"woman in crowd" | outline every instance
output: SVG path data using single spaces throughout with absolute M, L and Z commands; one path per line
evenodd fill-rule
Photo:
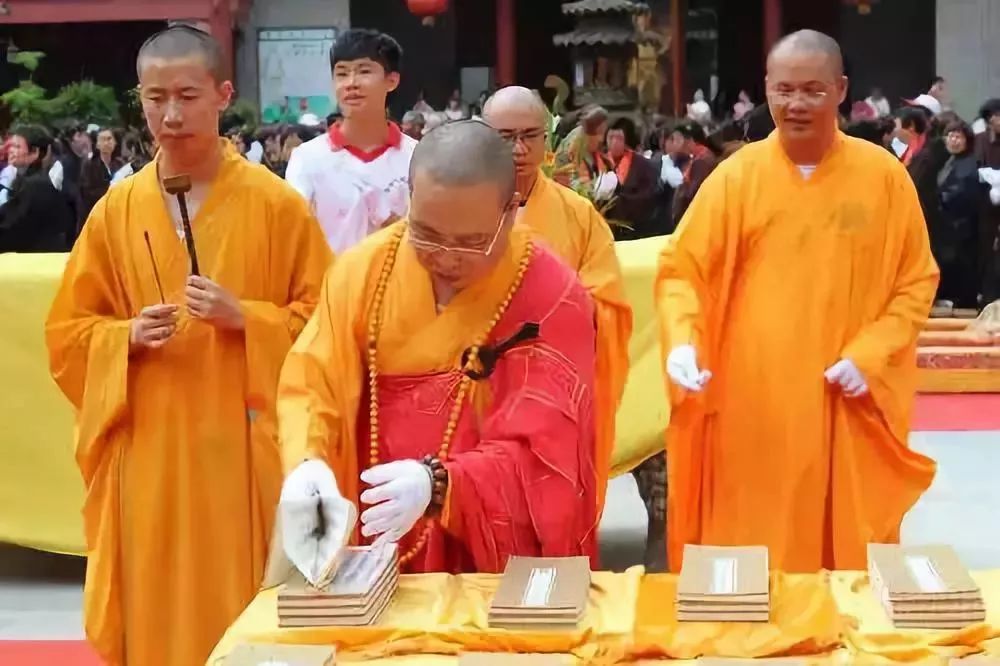
M 122 139 L 121 156 L 124 164 L 112 177 L 112 184 L 122 181 L 140 170 L 150 161 L 144 142 L 140 134 L 133 132 L 127 132 Z
M 928 219 L 933 251 L 941 271 L 938 300 L 951 302 L 957 308 L 976 308 L 979 286 L 976 257 L 978 257 L 978 220 L 980 200 L 978 168 L 974 151 L 974 136 L 970 127 L 962 121 L 954 121 L 945 128 L 944 138 L 948 158 L 937 174 L 938 195 L 936 213 Z
M 12 141 L 13 146 L 12 161 L 17 170 L 17 175 L 11 187 L 8 201 L 0 210 L 0 252 L 62 252 L 68 249 L 68 239 L 75 226 L 75 216 L 67 200 L 52 184 L 48 172 L 50 167 L 52 138 L 40 127 L 26 126 L 14 131 Z
M 91 157 L 84 162 L 81 174 L 80 187 L 83 205 L 82 216 L 84 221 L 96 204 L 107 191 L 112 181 L 113 176 L 122 168 L 123 163 L 118 154 L 118 142 L 115 132 L 109 128 L 104 128 L 97 133 L 95 144 L 96 149 Z

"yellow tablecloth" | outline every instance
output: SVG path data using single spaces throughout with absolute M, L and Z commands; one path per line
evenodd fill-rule
M 623 574 L 594 573 L 588 616 L 577 632 L 524 634 L 488 629 L 487 608 L 499 576 L 402 576 L 399 593 L 377 627 L 349 628 L 278 629 L 277 624 L 277 589 L 263 591 L 222 638 L 208 664 L 219 666 L 230 651 L 240 642 L 330 644 L 338 647 L 338 662 L 368 661 L 411 666 L 454 664 L 457 653 L 468 651 L 569 653 L 588 664 L 647 663 L 676 659 L 693 660 L 700 656 L 753 657 L 803 656 L 809 664 L 881 664 L 902 663 L 946 666 L 950 658 L 984 653 L 1000 655 L 1000 570 L 974 574 L 988 602 L 987 623 L 956 631 L 895 630 L 870 591 L 865 574 L 857 572 L 820 573 L 813 575 L 772 575 L 770 624 L 677 623 L 675 613 L 676 576 L 646 575 L 638 567 Z
M 49 376 L 43 333 L 44 321 L 62 273 L 67 255 L 34 255 L 0 254 L 0 459 L 0 540 L 51 551 L 80 554 L 84 551 L 81 511 L 84 490 L 72 454 L 72 410 Z M 662 238 L 618 244 L 618 250 L 625 276 L 627 293 L 635 313 L 635 331 L 630 344 L 632 367 L 618 421 L 618 439 L 613 466 L 616 473 L 622 473 L 663 448 L 663 432 L 669 415 L 663 383 L 652 290 L 657 255 L 662 245 Z

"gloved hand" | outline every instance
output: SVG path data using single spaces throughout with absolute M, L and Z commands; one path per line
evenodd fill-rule
M 281 518 L 283 547 L 288 558 L 311 584 L 318 585 L 325 569 L 348 538 L 348 532 L 356 514 L 353 505 L 341 495 L 334 474 L 323 460 L 307 460 L 294 469 L 285 480 L 282 489 L 279 507 Z
M 696 351 L 693 345 L 680 345 L 672 350 L 668 356 L 666 367 L 667 373 L 674 383 L 692 392 L 701 392 L 712 377 L 712 372 L 699 370 L 696 359 Z
M 361 480 L 370 486 L 360 497 L 362 503 L 371 506 L 361 514 L 362 534 L 367 537 L 378 536 L 373 545 L 377 546 L 387 542 L 398 542 L 416 523 L 424 514 L 432 498 L 432 481 L 429 469 L 417 460 L 401 460 L 371 468 L 361 473 Z
M 869 393 L 869 388 L 865 379 L 861 372 L 850 359 L 842 359 L 828 369 L 824 374 L 826 381 L 832 385 L 839 385 L 845 396 L 852 398 L 860 397 Z

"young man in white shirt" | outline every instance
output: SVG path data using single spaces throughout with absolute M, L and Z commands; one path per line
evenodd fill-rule
M 332 249 L 339 253 L 360 242 L 369 234 L 407 214 L 409 199 L 409 161 L 416 143 L 386 118 L 386 97 L 400 85 L 399 65 L 403 50 L 392 37 L 372 30 L 353 29 L 344 33 L 331 50 L 331 63 L 334 91 L 343 120 L 331 126 L 328 132 L 296 148 L 290 158 L 286 173 L 286 180 L 309 201 Z

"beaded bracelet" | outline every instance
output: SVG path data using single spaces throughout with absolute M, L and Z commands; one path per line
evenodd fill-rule
M 441 460 L 431 455 L 428 455 L 423 458 L 422 463 L 427 469 L 431 479 L 432 485 L 432 493 L 431 500 L 425 515 L 429 517 L 435 517 L 440 515 L 443 510 L 446 498 L 449 481 L 449 477 L 448 472 Z

